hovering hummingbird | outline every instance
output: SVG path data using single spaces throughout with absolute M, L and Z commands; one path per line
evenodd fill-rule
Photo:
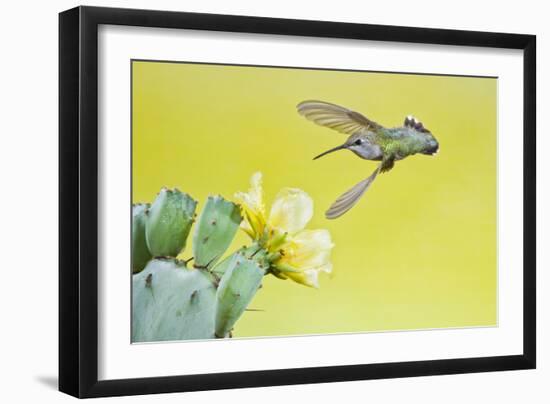
M 322 153 L 315 157 L 314 160 L 338 150 L 349 149 L 362 159 L 380 161 L 380 163 L 371 175 L 354 186 L 338 198 L 325 213 L 326 218 L 331 219 L 338 218 L 352 208 L 366 191 L 379 173 L 383 173 L 392 169 L 396 160 L 401 160 L 409 156 L 419 153 L 429 155 L 434 155 L 438 152 L 439 144 L 429 130 L 424 127 L 422 123 L 410 115 L 406 117 L 402 127 L 386 128 L 359 113 L 337 105 L 321 101 L 309 100 L 298 103 L 297 108 L 299 114 L 319 125 L 333 129 L 349 136 L 345 143 Z

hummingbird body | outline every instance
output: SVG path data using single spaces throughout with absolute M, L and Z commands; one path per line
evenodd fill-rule
M 339 217 L 353 207 L 375 179 L 378 173 L 391 170 L 395 162 L 416 154 L 436 155 L 439 145 L 437 141 L 430 131 L 425 128 L 421 122 L 408 115 L 402 127 L 386 128 L 358 113 L 337 105 L 320 101 L 305 101 L 297 105 L 298 113 L 318 124 L 349 135 L 345 143 L 318 155 L 314 160 L 338 150 L 347 149 L 363 159 L 381 162 L 374 172 L 367 178 L 357 184 L 334 202 L 326 213 L 326 218 L 333 219 Z

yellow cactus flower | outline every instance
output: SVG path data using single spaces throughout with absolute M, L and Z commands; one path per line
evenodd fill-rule
M 235 194 L 235 198 L 240 206 L 243 216 L 246 220 L 241 223 L 241 227 L 252 239 L 258 239 L 263 233 L 265 225 L 265 207 L 263 203 L 262 176 L 261 172 L 257 172 L 251 176 L 251 186 L 248 192 L 239 192 Z
M 330 253 L 334 245 L 328 231 L 323 229 L 315 230 L 305 230 L 306 226 L 313 216 L 313 202 L 310 196 L 302 190 L 293 188 L 286 188 L 280 191 L 272 204 L 269 216 L 266 216 L 265 206 L 263 202 L 262 179 L 262 174 L 258 172 L 251 177 L 251 187 L 248 192 L 239 192 L 234 196 L 241 208 L 242 213 L 245 219 L 241 225 L 242 229 L 254 240 L 269 252 L 269 256 L 271 263 L 270 272 L 277 277 L 283 279 L 290 279 L 305 286 L 318 287 L 318 276 L 319 272 L 331 273 Z

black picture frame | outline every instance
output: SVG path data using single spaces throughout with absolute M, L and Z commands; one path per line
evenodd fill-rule
M 97 397 L 313 383 L 524 369 L 533 369 L 536 365 L 536 224 L 535 220 L 536 154 L 535 124 L 536 118 L 536 37 L 532 35 L 463 31 L 286 19 L 111 8 L 77 7 L 59 14 L 59 390 L 77 397 Z M 306 368 L 98 381 L 98 85 L 98 28 L 99 24 L 189 29 L 200 30 L 399 42 L 518 49 L 523 50 L 524 69 L 523 118 L 524 173 L 523 202 L 524 233 L 523 238 L 523 351 L 521 355 Z

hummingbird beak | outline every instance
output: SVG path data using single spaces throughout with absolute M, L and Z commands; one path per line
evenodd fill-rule
M 335 147 L 324 152 L 320 154 L 313 158 L 313 160 L 315 160 L 330 153 L 343 149 L 344 149 L 348 148 L 346 144 L 342 144 L 342 145 Z

